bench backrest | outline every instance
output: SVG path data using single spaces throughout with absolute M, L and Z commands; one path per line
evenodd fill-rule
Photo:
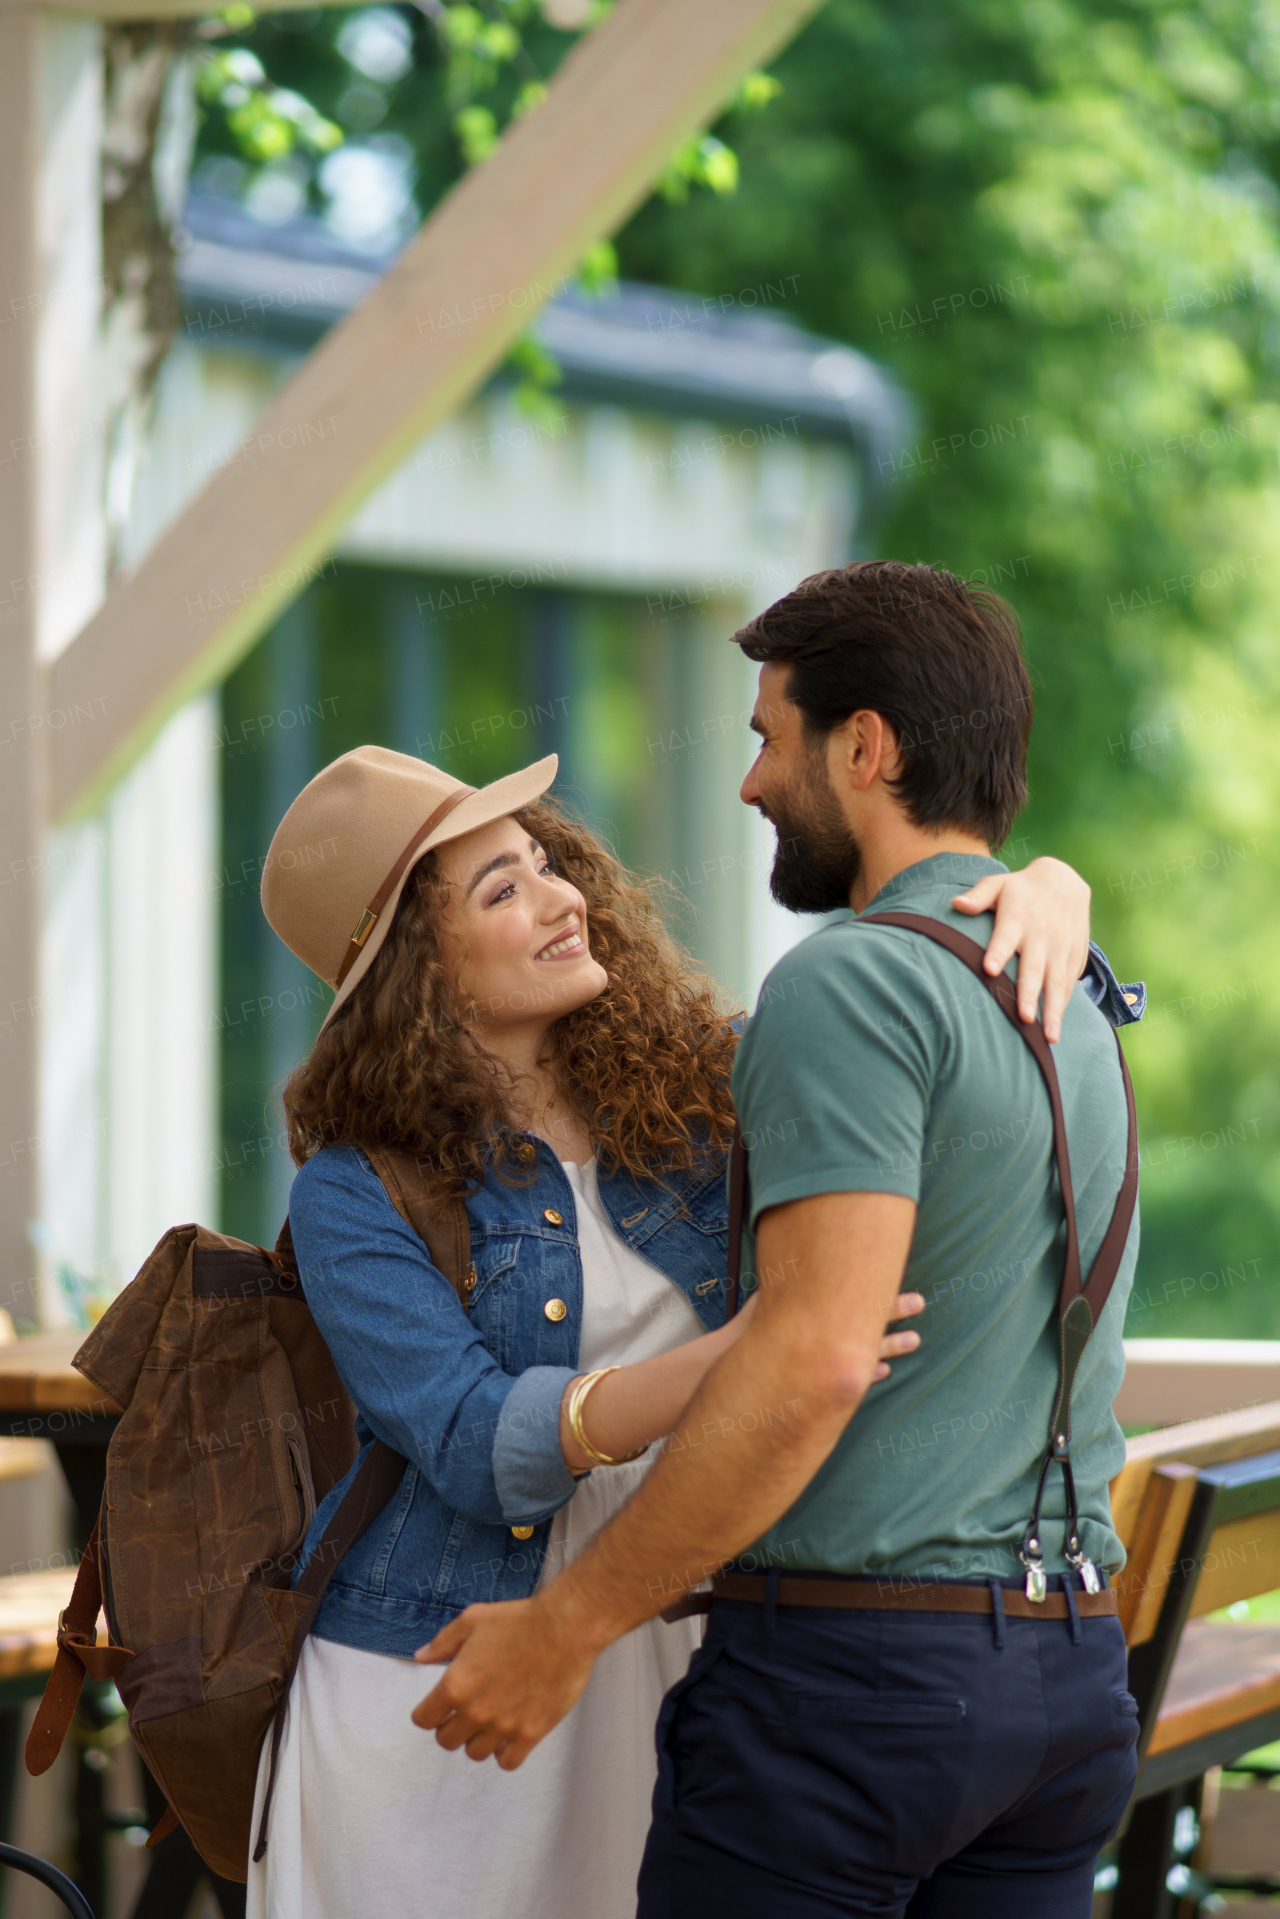
M 1175 1565 L 1185 1555 L 1183 1542 L 1196 1490 L 1198 1470 L 1223 1467 L 1280 1450 L 1280 1401 L 1144 1434 L 1127 1442 L 1125 1466 L 1111 1486 L 1113 1521 L 1128 1554 L 1127 1564 L 1117 1583 L 1119 1615 L 1130 1646 L 1137 1646 L 1153 1636 Z M 1197 1614 L 1280 1587 L 1280 1546 L 1260 1515 L 1246 1524 L 1223 1517 L 1224 1537 L 1217 1542 L 1207 1539 L 1195 1555 L 1204 1560 L 1192 1604 Z
M 1120 1618 L 1130 1647 L 1129 1684 L 1139 1704 L 1141 1754 L 1152 1736 L 1187 1621 L 1280 1587 L 1280 1403 L 1148 1434 L 1129 1442 L 1126 1466 L 1113 1484 L 1113 1512 L 1130 1556 L 1117 1586 Z

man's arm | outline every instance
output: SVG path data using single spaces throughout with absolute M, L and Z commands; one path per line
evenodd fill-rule
M 577 1701 L 598 1653 L 753 1542 L 794 1503 L 831 1452 L 874 1378 L 881 1341 L 905 1268 L 915 1222 L 915 1203 L 897 1194 L 863 1192 L 823 1195 L 779 1205 L 762 1214 L 757 1233 L 758 1299 L 751 1325 L 705 1378 L 671 1444 L 633 1500 L 580 1558 L 532 1600 L 469 1608 L 416 1656 L 426 1664 L 451 1659 L 449 1669 L 412 1715 L 417 1725 L 436 1728 L 440 1744 L 514 1769 Z

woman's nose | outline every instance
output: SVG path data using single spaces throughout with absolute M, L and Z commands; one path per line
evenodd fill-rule
M 578 911 L 581 906 L 581 899 L 577 889 L 559 875 L 542 875 L 545 896 L 544 905 L 540 916 L 545 920 L 561 919 L 567 911 Z

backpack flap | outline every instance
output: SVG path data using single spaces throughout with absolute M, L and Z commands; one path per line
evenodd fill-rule
M 72 1364 L 120 1408 L 128 1408 L 141 1374 L 155 1346 L 162 1316 L 200 1229 L 192 1224 L 172 1228 L 165 1234 L 133 1280 L 123 1290 L 75 1354 Z

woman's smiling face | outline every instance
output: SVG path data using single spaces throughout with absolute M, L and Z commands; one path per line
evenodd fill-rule
M 480 1025 L 498 1028 L 534 1023 L 548 1025 L 598 996 L 607 984 L 607 973 L 591 956 L 585 902 L 576 887 L 556 873 L 545 851 L 513 817 L 506 816 L 442 846 L 438 854 L 439 869 L 449 888 L 443 919 L 445 956 L 461 996 L 474 1001 Z

